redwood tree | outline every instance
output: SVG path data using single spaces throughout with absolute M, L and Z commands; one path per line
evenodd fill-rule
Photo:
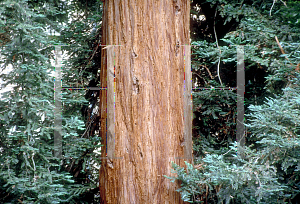
M 184 139 L 184 86 L 184 46 L 190 42 L 189 26 L 190 16 L 190 1 L 184 0 L 149 0 L 145 1 L 133 0 L 112 0 L 104 2 L 102 52 L 101 79 L 101 87 L 108 87 L 107 90 L 101 90 L 100 97 L 100 104 L 101 128 L 100 133 L 104 146 L 102 150 L 102 162 L 100 170 L 100 191 L 102 203 L 182 203 L 179 192 L 174 191 L 180 187 L 178 183 L 171 183 L 163 175 L 171 175 L 171 160 L 184 167 L 184 145 L 188 143 Z M 109 87 L 109 83 L 113 83 L 113 76 L 115 76 L 115 100 Z M 119 45 L 117 46 L 107 46 L 103 45 Z

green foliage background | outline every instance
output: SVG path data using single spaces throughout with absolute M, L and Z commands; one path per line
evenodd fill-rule
M 194 164 L 187 164 L 187 170 L 173 163 L 172 164 L 177 177 L 169 177 L 173 183 L 177 179 L 181 184 L 180 192 L 183 200 L 192 203 L 299 203 L 300 180 L 299 176 L 300 160 L 299 151 L 300 129 L 300 100 L 299 74 L 298 70 L 300 61 L 299 41 L 300 17 L 299 13 L 300 5 L 298 1 L 286 1 L 286 6 L 283 1 L 229 1 L 219 0 L 195 1 L 191 4 L 193 9 L 191 13 L 197 17 L 205 15 L 206 20 L 201 21 L 191 17 L 193 44 L 198 46 L 193 48 L 192 70 L 194 75 L 194 80 L 198 86 L 212 88 L 193 92 L 194 118 Z M 235 87 L 236 69 L 236 45 L 244 45 L 245 55 L 245 74 L 246 80 L 245 107 L 246 143 L 244 147 L 245 157 L 241 156 L 239 150 L 240 143 L 235 142 L 236 92 L 229 90 L 217 90 L 212 87 Z M 274 37 L 278 38 L 285 53 L 284 55 Z M 220 70 L 220 80 L 217 72 L 218 66 Z
M 101 145 L 99 137 L 92 134 L 84 135 L 86 118 L 84 118 L 80 110 L 84 105 L 88 107 L 89 103 L 85 96 L 86 90 L 77 91 L 64 90 L 62 94 L 63 109 L 62 113 L 63 131 L 63 158 L 59 159 L 53 156 L 54 106 L 54 68 L 51 63 L 54 58 L 54 44 L 71 44 L 66 48 L 62 47 L 63 52 L 70 56 L 68 62 L 64 63 L 62 69 L 63 76 L 62 85 L 70 87 L 87 86 L 91 77 L 96 77 L 97 72 L 93 74 L 90 70 L 92 66 L 87 67 L 87 63 L 83 63 L 91 53 L 93 49 L 91 42 L 99 38 L 98 30 L 101 19 L 101 1 L 89 1 L 90 6 L 85 2 L 76 1 L 69 2 L 56 0 L 52 1 L 30 1 L 26 0 L 12 1 L 6 0 L 0 2 L 1 77 L 3 81 L 2 88 L 12 86 L 13 88 L 2 94 L 0 104 L 0 203 L 74 203 L 78 202 L 85 203 L 97 203 L 98 181 L 98 170 L 100 162 L 97 158 L 99 154 L 95 151 Z M 8 74 L 2 71 L 9 66 L 13 67 Z M 67 22 L 72 15 L 73 21 Z M 53 33 L 60 33 L 65 34 L 60 36 Z M 82 18 L 81 12 L 86 13 Z M 92 58 L 90 64 L 94 65 Z

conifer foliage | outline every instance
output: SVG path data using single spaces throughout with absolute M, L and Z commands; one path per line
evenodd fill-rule
M 245 76 L 246 80 L 245 107 L 246 143 L 244 147 L 245 157 L 241 156 L 237 150 L 240 144 L 235 142 L 235 120 L 236 106 L 234 106 L 234 91 L 210 90 L 197 91 L 193 92 L 194 115 L 194 145 L 195 165 L 187 164 L 187 170 L 173 163 L 174 171 L 179 176 L 173 177 L 171 181 L 179 180 L 181 184 L 180 192 L 183 200 L 193 203 L 299 203 L 300 179 L 299 175 L 300 161 L 300 129 L 299 70 L 300 60 L 299 45 L 300 17 L 299 13 L 300 5 L 298 1 L 234 1 L 214 0 L 200 1 L 194 0 L 192 4 L 194 8 L 191 19 L 194 42 L 197 46 L 193 50 L 193 56 L 192 66 L 195 82 L 198 86 L 217 87 L 226 86 L 235 86 L 236 54 L 236 45 L 244 45 L 245 51 Z
M 84 203 L 93 203 L 94 195 L 85 202 L 85 194 L 97 187 L 97 180 L 91 174 L 90 158 L 94 156 L 93 149 L 99 148 L 100 142 L 99 138 L 94 136 L 87 138 L 81 137 L 85 129 L 84 120 L 80 111 L 82 104 L 87 102 L 84 96 L 84 91 L 78 92 L 65 91 L 62 96 L 63 159 L 54 157 L 54 68 L 50 61 L 54 59 L 54 44 L 61 43 L 58 37 L 49 37 L 49 31 L 60 33 L 64 28 L 62 22 L 68 22 L 68 5 L 66 1 L 30 1 L 26 0 L 12 1 L 6 0 L 0 2 L 0 28 L 1 66 L 0 77 L 2 81 L 1 88 L 5 92 L 1 93 L 0 108 L 0 203 L 74 203 L 77 199 Z M 63 66 L 63 82 L 66 87 L 75 80 L 71 74 L 79 74 L 77 70 Z M 11 89 L 4 89 L 11 86 Z

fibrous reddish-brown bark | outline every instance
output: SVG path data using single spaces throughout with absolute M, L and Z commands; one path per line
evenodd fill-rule
M 110 90 L 102 90 L 100 96 L 100 102 L 101 126 L 100 135 L 103 139 L 102 157 L 106 157 L 106 149 L 111 148 L 111 139 L 114 132 L 114 155 L 107 155 L 115 157 L 108 159 L 103 159 L 100 170 L 100 194 L 103 203 L 137 204 L 142 203 L 182 203 L 179 192 L 174 191 L 180 187 L 177 183 L 172 183 L 162 175 L 172 176 L 170 162 L 174 161 L 183 167 L 185 161 L 177 157 L 184 158 L 184 102 L 183 98 L 184 84 L 184 49 L 182 45 L 189 44 L 189 19 L 190 1 L 184 0 L 111 0 L 104 3 L 103 30 L 103 37 L 102 44 L 109 45 L 121 45 L 102 49 L 101 86 L 106 87 L 107 83 L 111 83 L 111 78 L 107 79 L 107 72 L 115 72 L 115 103 L 114 116 L 110 115 L 112 99 L 107 94 L 111 94 Z M 114 51 L 114 60 L 112 65 L 112 57 Z M 112 127 L 113 116 L 115 123 Z M 106 120 L 108 120 L 108 125 L 106 128 Z

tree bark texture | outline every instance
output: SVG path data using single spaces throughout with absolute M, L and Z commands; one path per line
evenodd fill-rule
M 183 203 L 180 198 L 180 193 L 174 191 L 181 186 L 177 183 L 172 183 L 162 175 L 175 176 L 171 171 L 171 161 L 184 166 L 184 107 L 184 45 L 190 42 L 189 26 L 190 14 L 190 0 L 106 0 L 104 4 L 102 45 L 120 45 L 107 47 L 101 52 L 102 61 L 100 79 L 102 87 L 108 87 L 108 90 L 100 90 L 100 102 L 101 128 L 100 133 L 104 147 L 102 147 L 102 162 L 100 170 L 100 192 L 102 203 L 125 204 L 140 204 Z M 115 86 L 113 92 L 111 86 L 112 80 L 111 76 L 115 76 Z M 115 91 L 115 99 L 111 96 Z

